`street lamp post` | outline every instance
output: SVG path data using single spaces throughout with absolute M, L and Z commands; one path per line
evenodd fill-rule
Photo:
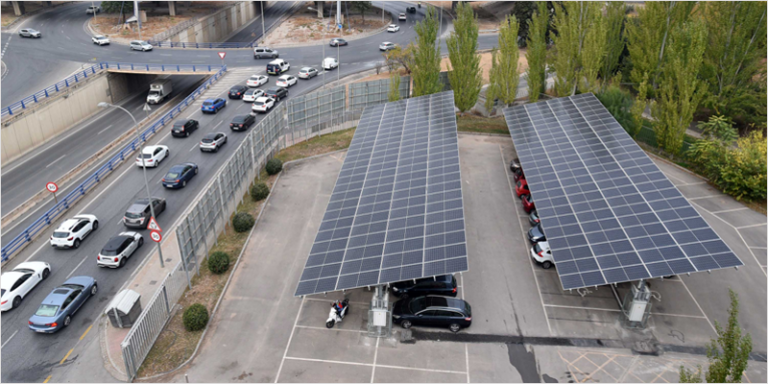
M 151 217 L 156 220 L 156 217 L 154 209 L 153 201 L 148 184 L 146 168 L 143 157 L 143 143 L 140 137 L 139 126 L 133 114 L 123 107 L 105 102 L 98 103 L 98 107 L 103 108 L 114 108 L 122 110 L 130 116 L 133 121 L 135 128 L 137 140 L 139 144 L 139 153 L 142 160 L 142 167 L 145 185 L 151 213 Z M 158 241 L 157 246 L 159 255 L 161 268 L 164 268 L 164 262 L 160 244 Z M 144 110 L 148 115 L 150 108 L 145 103 Z
M 262 29 L 262 44 L 264 43 L 265 39 L 265 28 L 264 9 L 264 5 L 265 1 L 261 1 L 260 4 L 261 11 Z

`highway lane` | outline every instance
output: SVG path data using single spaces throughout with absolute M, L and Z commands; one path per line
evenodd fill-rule
M 258 18 L 225 41 L 229 42 L 244 42 L 249 43 L 262 37 L 262 33 L 263 29 L 270 30 L 276 23 L 295 3 L 290 1 L 284 1 L 280 2 L 274 3 L 264 9 L 265 28 L 262 28 L 262 21 L 260 11 L 258 13 Z

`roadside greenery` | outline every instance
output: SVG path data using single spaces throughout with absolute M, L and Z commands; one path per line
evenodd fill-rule
M 270 192 L 269 188 L 265 182 L 259 182 L 251 187 L 250 192 L 251 197 L 255 201 L 259 201 L 264 199 L 268 196 Z
M 241 233 L 249 231 L 255 223 L 254 216 L 246 212 L 237 212 L 234 216 L 232 220 L 232 224 L 235 231 Z
M 265 168 L 266 172 L 270 175 L 274 175 L 278 173 L 282 170 L 282 162 L 281 160 L 276 158 L 271 158 L 273 159 L 268 160 L 265 166 Z
M 413 66 L 411 70 L 413 82 L 413 97 L 422 96 L 436 93 L 442 91 L 443 85 L 440 80 L 440 64 L 441 60 L 440 51 L 440 47 L 437 43 L 437 39 L 439 30 L 438 18 L 434 7 L 427 7 L 426 17 L 422 21 L 418 22 L 414 28 L 417 34 L 416 39 L 416 44 L 413 50 Z
M 494 49 L 492 55 L 492 66 L 489 76 L 490 82 L 486 91 L 486 102 L 485 107 L 487 111 L 491 111 L 496 99 L 506 106 L 511 105 L 516 98 L 519 81 L 518 65 L 519 59 L 519 51 L 517 39 L 519 24 L 514 16 L 507 15 L 500 25 L 498 41 L 499 47 Z
M 192 332 L 202 330 L 207 324 L 209 319 L 209 315 L 206 307 L 199 303 L 195 303 L 185 309 L 183 316 L 183 320 L 184 326 L 186 330 Z
M 401 79 L 399 72 L 395 71 L 390 73 L 390 79 L 388 93 L 388 102 L 392 102 L 400 100 L 400 92 L 399 90 Z
M 227 271 L 230 263 L 230 259 L 228 254 L 224 252 L 218 251 L 212 253 L 208 258 L 207 262 L 207 266 L 210 271 L 215 274 L 221 274 Z
M 482 85 L 482 72 L 480 68 L 480 57 L 477 53 L 477 41 L 479 30 L 477 19 L 471 6 L 467 3 L 461 1 L 456 8 L 457 15 L 453 23 L 454 28 L 447 40 L 448 53 L 450 61 L 450 68 L 448 72 L 448 77 L 454 93 L 455 106 L 463 113 L 472 108 L 477 102 Z
M 547 32 L 549 25 L 550 13 L 547 7 L 547 2 L 543 1 L 537 1 L 537 9 L 532 18 L 528 21 L 527 48 L 526 58 L 528 63 L 528 68 L 525 75 L 528 86 L 529 102 L 537 102 L 541 94 L 545 93 L 546 87 L 547 59 Z

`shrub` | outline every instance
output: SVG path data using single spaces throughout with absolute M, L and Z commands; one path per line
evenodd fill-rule
M 210 271 L 215 274 L 221 274 L 227 271 L 230 262 L 228 253 L 222 252 L 215 252 L 208 257 L 207 265 Z
M 235 215 L 232 221 L 233 227 L 236 232 L 245 232 L 251 229 L 255 223 L 255 219 L 251 214 L 244 212 L 239 212 L 235 214 Z
M 250 192 L 251 197 L 255 201 L 259 201 L 265 199 L 269 195 L 270 191 L 268 186 L 265 183 L 261 182 L 251 187 Z
M 634 137 L 638 130 L 639 126 L 635 122 L 631 113 L 631 108 L 633 104 L 632 96 L 626 91 L 622 90 L 616 86 L 610 85 L 605 91 L 598 94 L 596 96 L 605 107 L 629 134 Z
M 278 173 L 282 170 L 282 163 L 283 162 L 278 159 L 274 158 L 269 160 L 266 164 L 265 168 L 266 172 L 270 175 L 274 175 Z
M 183 316 L 183 323 L 186 330 L 191 332 L 196 331 L 202 330 L 207 324 L 209 319 L 209 315 L 206 307 L 199 303 L 195 303 L 190 306 L 184 311 Z

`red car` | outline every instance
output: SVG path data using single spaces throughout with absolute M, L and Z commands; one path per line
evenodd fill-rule
M 534 209 L 535 211 L 535 205 L 533 199 L 529 193 L 528 195 L 524 195 L 522 198 L 522 205 L 524 209 L 525 212 L 530 214 Z
M 515 189 L 518 197 L 520 198 L 524 195 L 530 195 L 530 191 L 528 187 L 527 182 L 524 178 L 522 178 L 516 181 L 516 187 Z

